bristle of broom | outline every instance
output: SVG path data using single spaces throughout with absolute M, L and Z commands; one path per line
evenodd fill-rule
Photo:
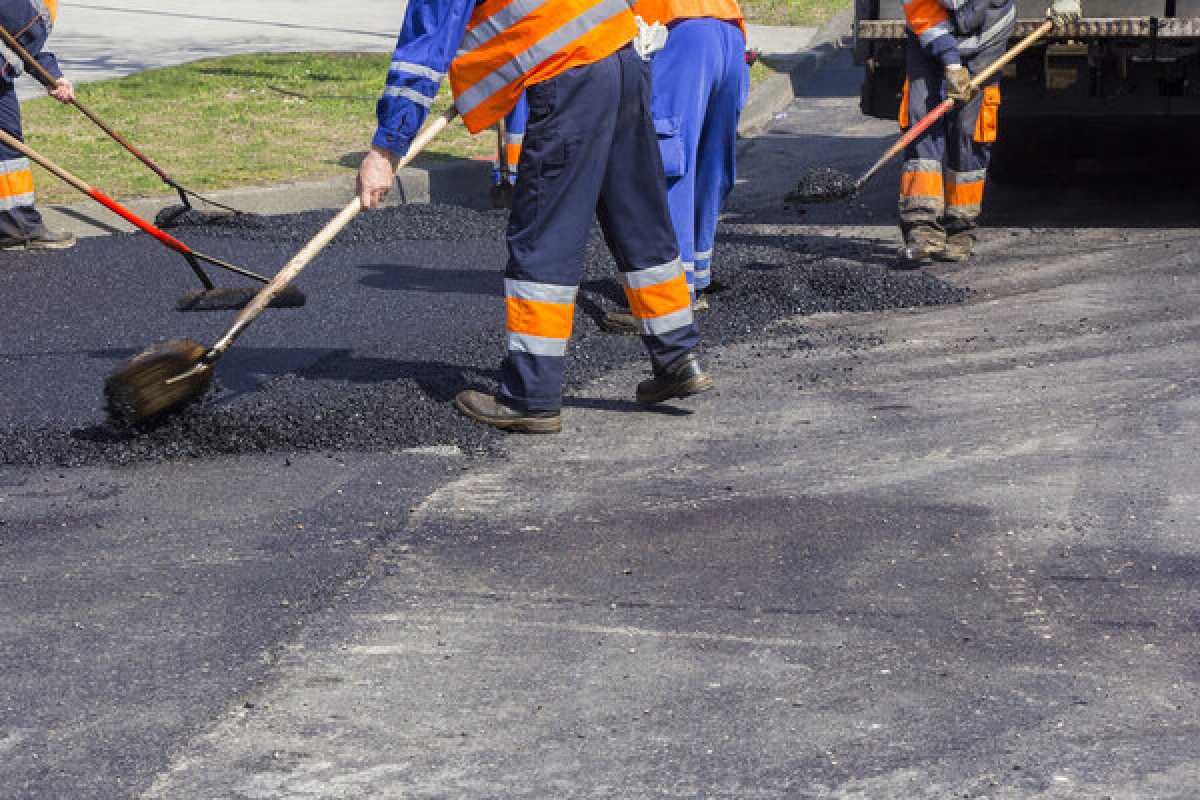
M 181 375 L 200 362 L 206 351 L 204 346 L 194 340 L 172 340 L 152 347 L 132 358 L 108 378 L 105 387 L 108 415 L 111 422 L 120 427 L 128 427 L 182 407 L 205 393 L 211 381 L 211 370 L 205 370 L 185 380 L 170 385 L 167 380 Z
M 201 312 L 239 310 L 247 306 L 259 292 L 254 289 L 230 288 L 200 290 L 188 293 L 178 299 L 176 309 L 182 312 Z M 287 287 L 271 300 L 270 308 L 299 308 L 305 306 L 307 298 L 304 293 L 293 287 Z

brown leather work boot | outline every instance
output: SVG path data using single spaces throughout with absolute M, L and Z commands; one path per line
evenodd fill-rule
M 454 400 L 455 406 L 465 415 L 477 421 L 505 431 L 524 433 L 557 433 L 561 431 L 561 413 L 556 411 L 527 411 L 514 408 L 505 404 L 495 397 L 475 390 L 466 390 L 459 393 Z
M 946 235 L 944 230 L 931 224 L 918 224 L 904 229 L 904 235 L 905 243 L 898 255 L 898 267 L 904 269 L 915 269 L 928 263 L 944 250 L 946 245 Z
M 715 387 L 711 376 L 703 370 L 696 355 L 691 352 L 680 357 L 664 368 L 655 370 L 653 378 L 639 383 L 636 390 L 636 399 L 640 404 L 651 405 L 675 398 L 682 398 L 708 391 Z
M 76 243 L 76 238 L 72 233 L 52 231 L 43 228 L 38 232 L 33 234 L 27 238 L 0 238 L 0 250 L 56 250 L 72 248 Z
M 966 262 L 972 257 L 976 240 L 976 236 L 973 228 L 950 233 L 947 236 L 945 245 L 942 251 L 933 256 L 935 260 L 943 262 Z

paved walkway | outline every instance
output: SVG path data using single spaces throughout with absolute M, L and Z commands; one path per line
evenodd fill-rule
M 405 13 L 406 0 L 343 0 L 337 3 L 319 3 L 308 0 L 259 0 L 250 4 L 236 0 L 206 0 L 202 4 L 183 0 L 64 0 L 52 46 L 68 74 L 78 82 L 93 81 L 214 56 L 270 51 L 343 50 L 389 52 Z M 22 97 L 37 96 L 42 90 L 30 80 L 22 85 Z

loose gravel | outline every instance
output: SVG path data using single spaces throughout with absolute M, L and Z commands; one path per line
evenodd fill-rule
M 459 415 L 448 402 L 458 390 L 469 386 L 494 389 L 501 346 L 493 332 L 468 323 L 460 336 L 429 356 L 429 362 L 382 373 L 377 360 L 336 353 L 302 370 L 266 381 L 257 391 L 234 397 L 217 383 L 207 399 L 156 423 L 123 432 L 108 425 L 97 408 L 97 423 L 83 428 L 19 428 L 0 431 L 0 464 L 74 466 L 204 458 L 245 453 L 392 449 L 453 443 L 469 452 L 487 452 L 500 435 Z M 962 302 L 967 293 L 922 272 L 898 273 L 862 261 L 864 245 L 851 239 L 815 242 L 804 237 L 764 234 L 752 225 L 725 226 L 718 237 L 712 309 L 698 316 L 707 348 L 760 337 L 772 323 L 790 316 L 830 311 L 864 311 Z M 638 339 L 602 333 L 597 322 L 604 311 L 619 304 L 622 296 L 613 277 L 616 266 L 597 233 L 588 249 L 568 373 L 568 395 L 609 370 L 645 359 Z M 420 239 L 451 241 L 503 236 L 505 214 L 442 206 L 406 206 L 365 215 L 326 252 L 333 259 L 346 245 Z M 196 231 L 244 239 L 270 238 L 299 245 L 329 219 L 326 213 L 268 217 L 239 228 L 232 216 Z

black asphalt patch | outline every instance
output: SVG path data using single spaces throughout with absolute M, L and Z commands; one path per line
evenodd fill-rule
M 455 444 L 470 452 L 484 450 L 500 435 L 459 415 L 448 402 L 463 387 L 494 388 L 503 346 L 501 284 L 505 212 L 480 212 L 445 206 L 408 206 L 364 214 L 324 255 L 324 275 L 334 286 L 306 310 L 256 325 L 292 325 L 299 334 L 316 325 L 344 335 L 342 316 L 362 312 L 337 306 L 346 268 L 379 272 L 360 281 L 372 297 L 391 288 L 415 299 L 398 314 L 397 343 L 353 345 L 291 355 L 284 347 L 255 351 L 247 345 L 236 345 L 217 370 L 216 389 L 207 399 L 152 426 L 122 432 L 106 425 L 100 401 L 91 424 L 10 425 L 0 432 L 0 463 L 10 465 L 55 465 L 122 464 L 237 454 L 321 450 L 372 450 Z M 760 235 L 747 225 L 725 227 L 717 243 L 712 309 L 698 316 L 708 348 L 760 336 L 770 323 L 793 315 L 835 311 L 863 311 L 961 302 L 967 293 L 924 273 L 891 273 L 861 240 Z M 597 235 L 589 246 L 568 373 L 568 389 L 576 389 L 607 371 L 645 358 L 638 339 L 602 333 L 596 320 L 621 301 L 613 260 Z M 275 243 L 283 258 L 330 219 L 326 212 L 266 218 L 264 226 L 234 227 L 230 216 L 214 227 L 181 229 L 180 235 L 228 238 L 230 246 Z M 384 244 L 428 240 L 430 254 L 438 252 L 437 241 L 487 240 L 488 251 L 470 270 L 453 265 L 365 265 Z M 67 260 L 132 245 L 129 237 L 114 237 L 60 256 Z M 255 368 L 229 365 L 241 355 Z M 269 376 L 257 381 L 246 372 Z M 221 380 L 231 374 L 232 387 Z
M 793 204 L 831 202 L 836 200 L 849 198 L 855 195 L 858 189 L 854 178 L 846 173 L 830 168 L 824 167 L 810 170 L 802 175 L 793 191 L 786 196 L 785 202 Z

